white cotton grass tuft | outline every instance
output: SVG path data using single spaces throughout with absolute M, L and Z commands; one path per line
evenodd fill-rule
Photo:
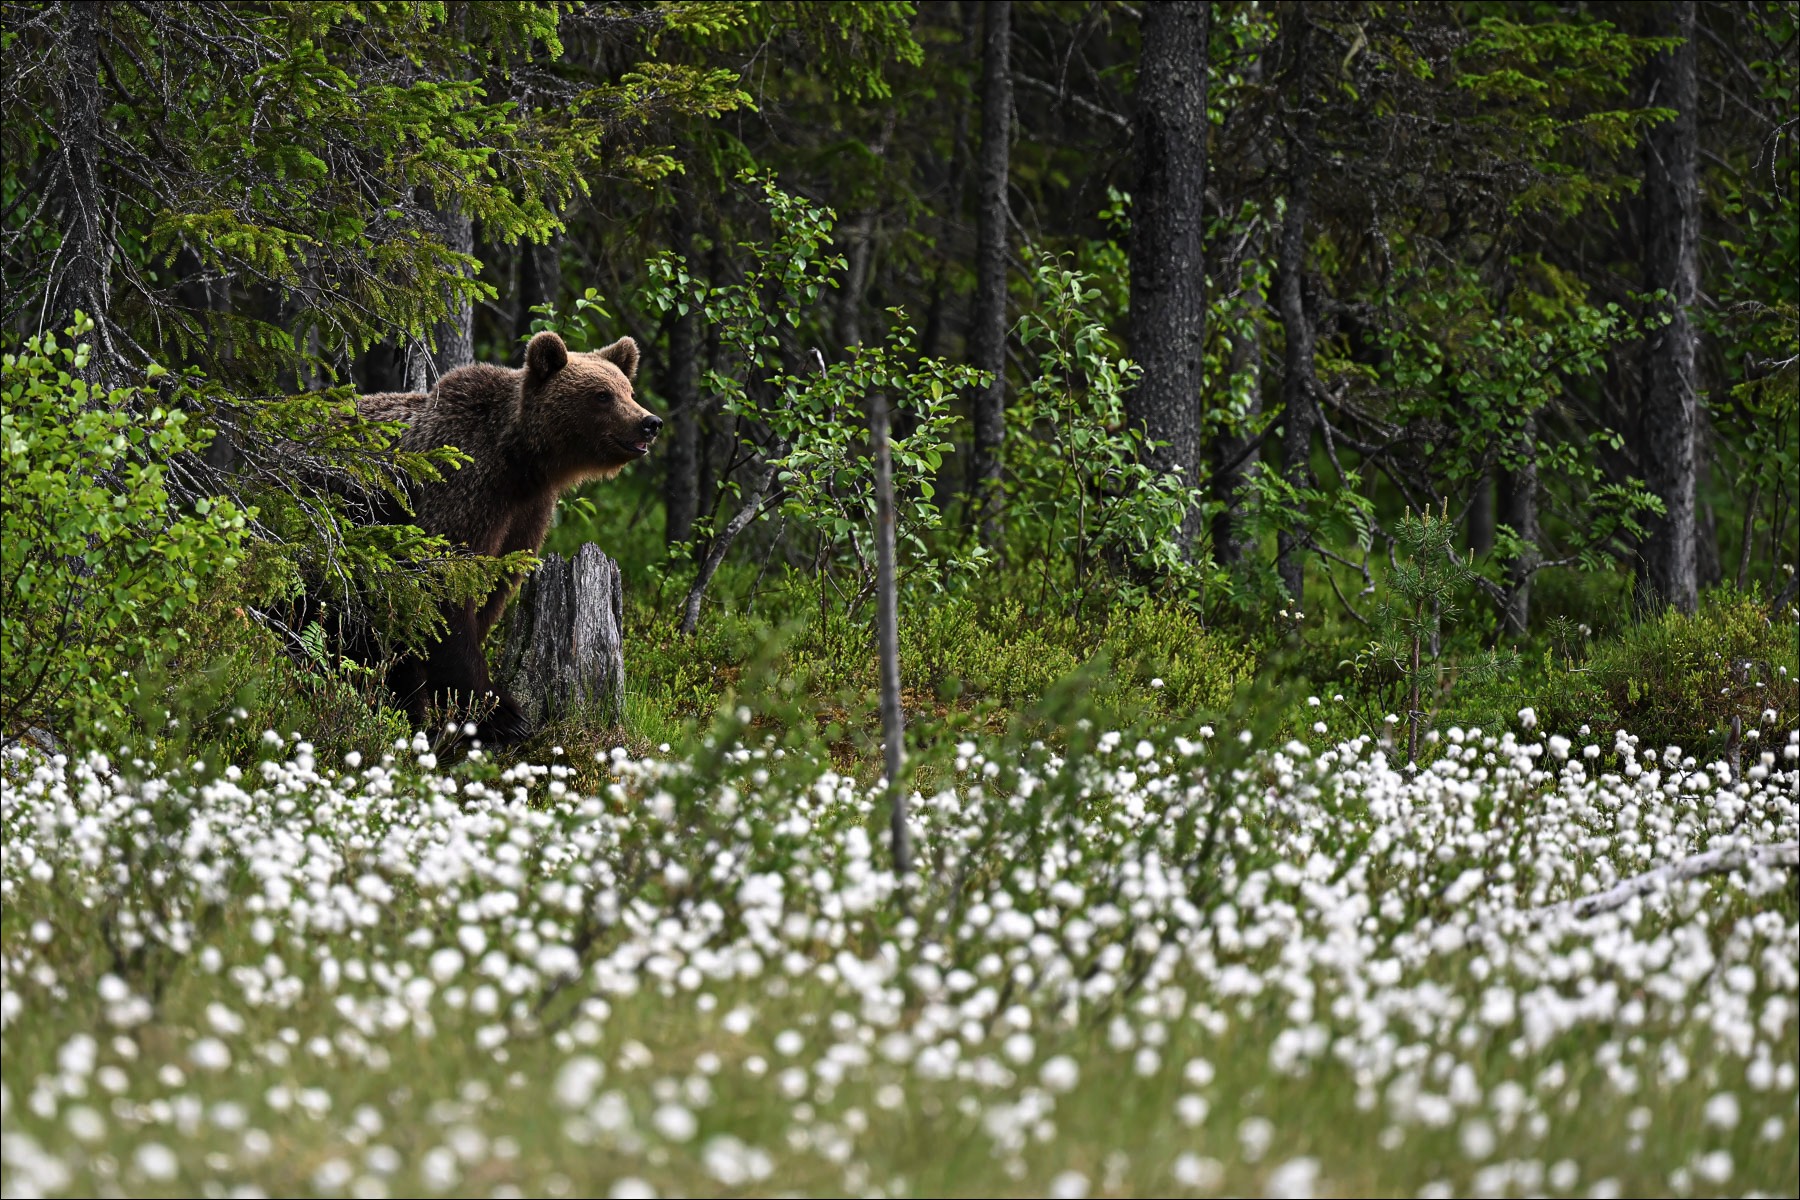
M 1800 834 L 1800 741 L 1768 719 L 1735 766 L 1605 729 L 1564 740 L 1526 708 L 1512 730 L 1446 729 L 1417 770 L 1403 769 L 1390 735 L 1286 742 L 1204 727 L 1195 741 L 1095 730 L 1102 754 L 1069 761 L 1041 744 L 1010 759 L 977 740 L 955 746 L 959 775 L 910 798 L 917 857 L 961 889 L 953 909 L 919 889 L 901 920 L 884 838 L 885 791 L 795 752 L 721 745 L 718 775 L 698 780 L 689 762 L 608 752 L 602 795 L 583 796 L 566 761 L 444 771 L 417 742 L 327 772 L 302 738 L 276 737 L 292 757 L 206 782 L 118 773 L 100 761 L 3 752 L 0 883 L 12 930 L 0 993 L 9 1056 L 0 1098 L 7 1194 L 198 1187 L 215 1178 L 260 1181 L 306 1147 L 300 1186 L 339 1196 L 480 1190 L 555 1195 L 761 1190 L 800 1173 L 850 1193 L 919 1189 L 882 1157 L 883 1129 L 914 1121 L 937 1146 L 953 1121 L 990 1190 L 1092 1195 L 1160 1189 L 1298 1196 L 1333 1192 L 1340 1133 L 1303 1122 L 1291 1094 L 1375 1120 L 1369 1140 L 1425 1194 L 1623 1192 L 1629 1185 L 1791 1192 L 1750 1147 L 1792 1140 L 1800 938 L 1778 896 L 1791 878 L 1782 849 Z M 1559 1132 L 1571 1107 L 1613 1107 L 1640 1160 L 1676 1145 L 1672 1113 L 1700 1114 L 1650 1185 Z M 123 955 L 94 954 L 121 875 L 155 857 L 158 907 L 109 927 Z M 567 1157 L 623 1173 L 569 1179 L 531 1150 L 539 1137 L 569 1142 Z M 185 971 L 172 991 L 130 964 L 128 940 Z M 1108 1120 L 1119 1087 L 1158 1098 L 1125 1127 Z M 1727 865 L 1688 880 L 1665 869 L 1697 858 Z M 1428 1178 L 1412 1146 L 1447 1148 Z M 463 1068 L 419 1070 L 420 1046 Z M 544 1126 L 528 1135 L 515 1123 L 522 1103 Z M 1206 888 L 1195 888 L 1194 853 L 1205 844 Z

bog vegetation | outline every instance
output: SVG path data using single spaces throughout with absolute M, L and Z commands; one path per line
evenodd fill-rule
M 1170 2 L 101 4 L 0 2 L 3 540 L 0 544 L 0 1129 L 9 1194 L 1344 1193 L 1589 1195 L 1800 1191 L 1795 1063 L 1800 1051 L 1800 594 L 1800 239 L 1795 6 Z M 631 335 L 643 350 L 638 396 L 669 423 L 650 458 L 563 501 L 545 553 L 596 543 L 622 565 L 627 688 L 620 722 L 569 715 L 500 754 L 408 728 L 374 665 L 344 656 L 339 616 L 398 656 L 439 636 L 442 606 L 487 594 L 504 566 L 376 513 L 464 457 L 401 453 L 397 428 L 356 419 L 356 393 L 419 390 L 470 361 L 512 364 L 540 329 L 588 350 Z M 893 873 L 878 718 L 872 404 L 890 412 L 913 873 Z

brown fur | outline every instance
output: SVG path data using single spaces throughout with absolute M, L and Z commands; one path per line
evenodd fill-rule
M 467 464 L 413 490 L 414 521 L 423 529 L 479 554 L 493 556 L 541 548 L 560 495 L 589 479 L 611 478 L 646 451 L 662 421 L 636 403 L 632 385 L 639 359 L 637 344 L 628 337 L 598 351 L 570 354 L 557 334 L 545 332 L 533 337 L 520 370 L 477 363 L 445 374 L 431 394 L 383 393 L 358 397 L 358 410 L 369 419 L 406 422 L 401 446 L 414 452 L 455 445 L 471 457 Z M 483 725 L 481 737 L 490 744 L 513 740 L 527 732 L 515 704 L 490 682 L 481 646 L 518 584 L 512 578 L 478 605 L 472 602 L 444 612 L 450 631 L 423 659 L 402 660 L 389 679 L 416 723 L 422 725 L 428 700 L 495 693 L 499 708 Z

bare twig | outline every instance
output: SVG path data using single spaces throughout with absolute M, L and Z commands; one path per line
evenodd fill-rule
M 686 600 L 680 629 L 683 634 L 691 634 L 695 631 L 704 594 L 732 542 L 760 513 L 765 499 L 776 479 L 779 468 L 771 464 L 765 470 L 739 510 L 722 530 L 713 538 Z

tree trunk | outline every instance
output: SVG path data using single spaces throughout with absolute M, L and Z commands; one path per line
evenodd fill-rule
M 594 715 L 612 725 L 622 721 L 625 689 L 622 635 L 622 583 L 619 566 L 591 542 L 582 546 L 572 561 L 551 553 L 522 587 L 509 621 L 499 676 L 533 727 L 576 714 Z
M 845 349 L 860 345 L 863 340 L 861 317 L 874 249 L 874 219 L 871 213 L 861 212 L 844 222 L 838 231 L 846 249 L 846 268 L 844 284 L 839 293 L 835 323 L 838 342 Z
M 1721 560 L 1717 517 L 1715 511 L 1710 503 L 1699 504 L 1696 522 L 1696 568 L 1697 586 L 1703 590 L 1718 586 L 1723 580 L 1723 566 Z
M 715 533 L 722 488 L 737 451 L 736 417 L 724 411 L 720 398 L 712 397 L 702 402 L 698 413 L 699 431 L 696 438 L 699 451 L 696 518 L 713 516 Z M 729 244 L 716 223 L 711 226 L 707 278 L 720 280 L 725 270 L 724 244 Z M 723 351 L 718 327 L 714 325 L 703 329 L 703 361 L 712 369 L 718 369 L 723 361 Z M 702 561 L 701 546 L 695 546 L 695 562 Z
M 1222 506 L 1212 522 L 1212 539 L 1214 560 L 1223 567 L 1235 567 L 1250 557 L 1255 543 L 1245 530 L 1244 509 L 1247 475 L 1260 456 L 1252 438 L 1236 425 L 1228 427 L 1214 439 L 1210 450 L 1213 493 Z M 1247 289 L 1241 305 L 1252 318 L 1249 330 L 1231 337 L 1230 379 L 1233 392 L 1241 386 L 1249 393 L 1239 424 L 1251 422 L 1260 411 L 1264 350 L 1258 317 L 1267 300 L 1260 285 Z
M 1203 214 L 1208 120 L 1206 106 L 1209 4 L 1192 0 L 1172 0 L 1143 9 L 1139 74 L 1132 116 L 1136 174 L 1129 253 L 1131 350 L 1144 372 L 1127 398 L 1128 418 L 1158 445 L 1147 456 L 1158 471 L 1179 471 L 1190 486 L 1199 480 L 1199 427 L 1204 325 Z M 1184 552 L 1190 553 L 1201 532 L 1198 509 L 1190 510 L 1182 530 Z
M 532 333 L 532 323 L 536 316 L 531 309 L 542 305 L 559 303 L 561 288 L 560 256 L 561 251 L 559 239 L 553 236 L 547 244 L 524 242 L 519 245 L 519 294 L 514 333 L 520 354 Z
M 1515 466 L 1501 471 L 1498 486 L 1498 518 L 1527 546 L 1506 564 L 1507 598 L 1502 615 L 1502 630 L 1507 636 L 1521 637 L 1526 634 L 1529 622 L 1532 583 L 1539 557 L 1537 546 L 1539 538 L 1537 499 L 1538 481 L 1535 417 L 1528 417 L 1516 453 Z
M 1277 301 L 1285 338 L 1284 373 L 1282 388 L 1284 432 L 1282 463 L 1284 479 L 1296 489 L 1310 486 L 1312 445 L 1319 421 L 1314 392 L 1315 331 L 1306 307 L 1303 286 L 1310 201 L 1312 118 L 1303 116 L 1300 127 L 1290 146 L 1290 187 L 1278 251 Z M 1283 529 L 1278 536 L 1277 571 L 1292 604 L 1303 605 L 1306 539 L 1302 530 Z
M 733 541 L 758 516 L 778 474 L 778 468 L 770 466 L 764 469 L 748 493 L 742 506 L 725 527 L 714 535 L 684 603 L 680 630 L 686 636 L 696 630 L 703 598 L 711 580 Z
M 98 133 L 102 120 L 101 85 L 98 62 L 99 24 L 105 5 L 98 3 L 65 3 L 60 6 L 66 27 L 56 134 L 60 145 L 61 226 L 64 238 L 48 285 L 53 301 L 51 330 L 61 341 L 63 329 L 72 324 L 77 310 L 94 319 L 92 359 L 87 373 L 90 382 L 104 388 L 117 384 L 122 371 L 110 324 L 110 277 L 111 245 L 106 226 L 107 201 L 99 177 Z
M 875 462 L 877 512 L 875 533 L 877 564 L 877 645 L 880 668 L 880 705 L 883 724 L 885 765 L 890 802 L 890 836 L 895 873 L 903 890 L 911 864 L 911 849 L 906 814 L 904 722 L 900 677 L 895 540 L 896 526 L 886 396 L 878 393 L 873 400 L 871 432 Z
M 1259 444 L 1244 431 L 1262 413 L 1266 350 L 1264 316 L 1269 299 L 1261 271 L 1250 266 L 1264 261 L 1269 251 L 1267 225 L 1257 216 L 1254 241 L 1243 245 L 1235 265 L 1240 295 L 1234 324 L 1243 330 L 1230 336 L 1229 393 L 1245 395 L 1244 403 L 1228 414 L 1210 445 L 1211 485 L 1215 500 L 1221 505 L 1212 525 L 1213 559 L 1224 568 L 1237 568 L 1252 556 L 1257 544 L 1246 528 L 1247 479 L 1261 456 Z M 1244 169 L 1254 177 L 1268 171 L 1267 153 L 1262 138 L 1251 138 L 1244 151 Z M 1262 88 L 1268 47 L 1261 45 L 1243 69 L 1245 81 L 1253 87 Z
M 414 392 L 430 392 L 445 373 L 473 363 L 472 304 L 466 296 L 458 296 L 444 318 L 434 325 L 431 347 L 415 344 L 407 350 L 407 390 Z M 472 221 L 454 202 L 450 207 L 437 210 L 435 220 L 439 234 L 447 249 L 459 254 L 472 254 L 474 243 Z
M 438 376 L 473 363 L 472 301 L 466 296 L 460 296 L 444 320 L 438 323 L 434 363 Z M 456 205 L 441 214 L 446 245 L 455 252 L 472 255 L 474 250 L 473 221 Z
M 1004 440 L 1005 346 L 1007 323 L 1007 195 L 1009 179 L 1012 102 L 1010 55 L 1011 0 L 993 0 L 984 7 L 981 147 L 977 167 L 978 206 L 977 213 L 976 288 L 971 334 L 971 360 L 976 367 L 993 375 L 989 385 L 977 389 L 973 396 L 974 452 L 971 498 L 979 517 L 982 543 L 998 550 L 1002 501 L 1002 449 Z
M 1468 512 L 1468 532 L 1471 554 L 1477 558 L 1492 553 L 1495 539 L 1495 490 L 1491 472 L 1484 472 L 1476 481 L 1474 494 Z
M 692 306 L 686 314 L 677 313 L 670 330 L 668 371 L 662 383 L 668 400 L 668 448 L 665 459 L 664 497 L 666 518 L 665 535 L 668 545 L 689 541 L 699 512 L 700 480 L 699 447 L 700 420 L 698 381 L 699 357 L 701 353 L 699 315 Z M 694 270 L 693 247 L 696 220 L 695 199 L 690 180 L 683 178 L 678 186 L 672 224 L 673 250 L 690 272 Z
M 1687 614 L 1697 609 L 1697 568 L 1695 510 L 1698 405 L 1696 329 L 1688 314 L 1699 293 L 1698 95 L 1695 3 L 1683 2 L 1651 6 L 1657 34 L 1684 38 L 1681 46 L 1652 58 L 1646 67 L 1651 103 L 1676 110 L 1675 119 L 1653 127 L 1644 144 L 1645 264 L 1647 289 L 1668 292 L 1658 311 L 1668 314 L 1669 324 L 1649 336 L 1646 357 L 1646 386 L 1639 427 L 1639 455 L 1649 489 L 1664 501 L 1665 515 L 1648 519 L 1639 578 L 1639 600 L 1646 608 L 1670 605 Z

